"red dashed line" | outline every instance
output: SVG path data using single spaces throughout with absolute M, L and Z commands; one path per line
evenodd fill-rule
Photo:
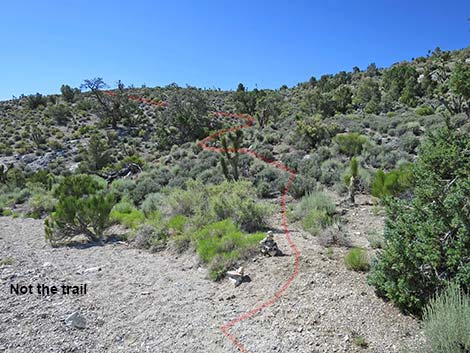
M 249 155 L 275 167 L 289 173 L 289 178 L 282 194 L 281 201 L 282 225 L 286 239 L 295 256 L 293 272 L 279 290 L 274 294 L 272 298 L 263 303 L 238 317 L 221 326 L 220 329 L 227 338 L 230 339 L 240 352 L 248 353 L 248 351 L 240 341 L 228 331 L 229 329 L 239 322 L 248 319 L 277 302 L 299 274 L 300 260 L 300 252 L 292 240 L 291 235 L 288 229 L 286 210 L 286 197 L 296 175 L 295 171 L 275 160 L 271 160 L 247 148 L 240 148 L 237 152 Z M 206 150 L 220 153 L 227 152 L 236 152 L 233 148 L 226 149 L 207 145 L 209 142 L 214 140 L 220 136 L 227 133 L 251 127 L 255 122 L 254 118 L 247 114 L 238 114 L 223 112 L 216 112 L 215 115 L 239 119 L 246 120 L 246 124 L 226 129 L 219 130 L 200 141 L 196 143 Z M 137 101 L 162 107 L 168 106 L 168 103 L 161 101 L 155 101 L 131 95 L 127 98 Z M 110 95 L 115 95 L 115 93 L 107 90 L 106 93 Z

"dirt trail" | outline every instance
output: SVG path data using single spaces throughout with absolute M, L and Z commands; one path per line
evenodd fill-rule
M 221 330 L 226 337 L 231 340 L 241 353 L 248 353 L 248 349 L 245 347 L 244 343 L 239 340 L 237 333 L 232 333 L 231 330 L 234 326 L 252 318 L 255 315 L 275 304 L 292 284 L 299 274 L 301 253 L 293 240 L 289 230 L 286 212 L 286 200 L 291 186 L 296 176 L 296 172 L 275 160 L 270 160 L 263 156 L 247 148 L 240 148 L 236 150 L 233 148 L 222 148 L 209 145 L 209 143 L 216 140 L 221 136 L 230 132 L 238 131 L 246 128 L 250 128 L 255 123 L 255 119 L 251 116 L 247 114 L 238 114 L 219 112 L 214 115 L 238 119 L 247 122 L 243 125 L 239 125 L 226 129 L 219 130 L 197 143 L 205 150 L 220 153 L 235 152 L 233 153 L 247 154 L 289 174 L 289 177 L 279 200 L 281 212 L 281 221 L 284 237 L 292 253 L 293 259 L 293 268 L 291 274 L 286 277 L 285 281 L 279 284 L 278 290 L 273 293 L 270 297 L 266 297 L 262 303 L 259 303 L 254 307 L 237 316 L 221 326 Z
M 216 283 L 209 281 L 205 270 L 199 267 L 197 259 L 188 254 L 177 257 L 168 252 L 154 254 L 129 248 L 121 244 L 110 244 L 82 249 L 72 248 L 50 248 L 44 241 L 42 220 L 0 218 L 0 258 L 12 258 L 13 264 L 0 267 L 0 277 L 2 281 L 0 309 L 0 352 L 108 352 L 215 353 L 236 352 L 237 348 L 221 334 L 219 327 L 270 298 L 292 272 L 292 256 L 269 258 L 260 257 L 244 266 L 252 281 L 235 288 L 227 281 Z M 341 258 L 345 250 L 335 249 L 332 260 L 324 255 L 324 248 L 316 244 L 316 240 L 290 225 L 291 236 L 302 251 L 299 276 L 277 303 L 246 321 L 237 324 L 232 328 L 249 352 L 399 352 L 399 342 L 417 344 L 420 333 L 417 323 L 411 318 L 401 315 L 395 308 L 376 297 L 372 288 L 366 285 L 365 276 L 345 269 Z M 11 283 L 32 284 L 88 284 L 88 293 L 84 296 L 63 296 L 39 297 L 35 295 L 17 296 L 9 293 Z M 87 319 L 87 327 L 82 330 L 71 328 L 63 320 L 74 311 L 80 312 Z M 276 238 L 281 248 L 289 254 L 289 247 L 283 236 L 283 230 L 278 226 Z M 368 348 L 360 348 L 352 342 L 355 334 L 363 336 L 368 344 Z M 280 226 L 280 215 L 275 215 L 272 223 Z M 99 266 L 100 271 L 85 271 Z

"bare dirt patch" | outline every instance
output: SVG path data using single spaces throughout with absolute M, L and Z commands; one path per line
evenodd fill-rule
M 272 219 L 278 245 L 289 255 L 281 257 L 259 257 L 244 266 L 252 281 L 235 288 L 229 281 L 215 283 L 208 280 L 206 272 L 192 254 L 176 255 L 170 252 L 150 253 L 130 248 L 120 243 L 84 248 L 52 248 L 44 243 L 42 220 L 0 218 L 0 259 L 10 259 L 0 267 L 0 276 L 2 280 L 0 308 L 0 351 L 13 352 L 195 352 L 208 353 L 237 352 L 236 348 L 221 332 L 219 327 L 270 298 L 291 273 L 293 261 L 280 226 L 280 214 Z M 327 256 L 325 248 L 317 244 L 317 240 L 292 225 L 291 230 L 293 238 L 302 253 L 300 275 L 276 304 L 251 318 L 236 325 L 230 331 L 252 352 L 400 352 L 400 346 L 418 344 L 422 337 L 417 321 L 400 313 L 391 305 L 376 297 L 372 288 L 366 284 L 365 274 L 348 271 L 343 264 L 344 248 L 333 248 L 333 255 Z M 46 297 L 10 294 L 10 284 L 87 284 L 88 290 L 86 296 L 67 296 L 57 295 Z M 65 318 L 76 311 L 87 320 L 85 329 L 77 329 L 67 324 Z M 360 347 L 354 339 L 359 336 L 363 337 L 368 347 Z

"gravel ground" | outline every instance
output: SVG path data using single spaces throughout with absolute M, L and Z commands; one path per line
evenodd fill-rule
M 279 245 L 289 256 L 270 258 L 259 257 L 245 265 L 245 271 L 252 280 L 235 288 L 228 280 L 217 283 L 209 281 L 205 269 L 200 267 L 196 258 L 189 254 L 177 255 L 167 252 L 154 254 L 130 248 L 122 242 L 84 248 L 52 248 L 44 243 L 42 220 L 0 218 L 0 264 L 0 276 L 2 280 L 0 308 L 0 352 L 94 352 L 235 353 L 238 349 L 222 334 L 219 327 L 270 298 L 291 273 L 294 259 L 283 236 L 278 215 L 273 218 L 273 228 Z M 306 235 L 294 225 L 291 229 L 292 236 L 302 254 L 300 274 L 278 302 L 251 318 L 237 324 L 229 330 L 251 352 L 326 352 L 402 352 L 420 344 L 422 334 L 417 321 L 401 314 L 391 305 L 376 297 L 372 288 L 366 284 L 366 274 L 347 271 L 342 260 L 347 249 L 335 247 L 332 256 L 310 236 Z M 10 293 L 10 284 L 87 285 L 87 295 L 62 295 L 40 296 L 36 294 L 15 295 Z M 68 325 L 66 318 L 75 312 L 86 319 L 86 327 L 81 329 Z M 373 217 L 370 206 L 354 208 L 352 220 Z M 361 225 L 349 224 L 360 244 Z M 365 340 L 367 347 L 358 346 L 358 335 Z

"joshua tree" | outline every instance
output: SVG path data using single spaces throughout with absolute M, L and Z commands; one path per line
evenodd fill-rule
M 7 181 L 7 174 L 8 170 L 4 165 L 0 165 L 0 184 L 5 184 Z
M 238 151 L 240 147 L 243 134 L 241 130 L 237 130 L 234 134 L 229 134 L 228 139 L 231 143 L 231 147 L 229 147 L 229 143 L 224 135 L 221 139 L 223 150 L 223 154 L 220 159 L 222 168 L 224 175 L 227 180 L 239 180 L 239 172 L 238 168 L 239 162 L 239 153 Z M 227 161 L 229 162 L 232 168 L 232 176 L 229 172 L 228 168 Z
M 30 137 L 32 141 L 36 144 L 38 149 L 44 144 L 47 140 L 42 130 L 35 126 L 36 127 L 32 127 L 30 131 Z
M 348 189 L 348 199 L 350 200 L 351 204 L 355 204 L 355 195 L 357 191 L 358 181 L 359 183 L 358 174 L 358 162 L 356 158 L 352 156 L 350 163 L 350 173 Z

